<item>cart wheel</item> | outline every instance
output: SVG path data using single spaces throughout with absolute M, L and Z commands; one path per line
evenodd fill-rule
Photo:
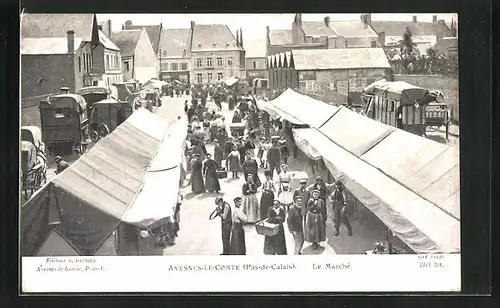
M 104 124 L 100 124 L 98 130 L 99 139 L 103 138 L 104 137 L 110 133 L 109 128 Z
M 97 130 L 91 130 L 89 134 L 90 135 L 90 139 L 95 143 L 99 140 L 99 134 Z

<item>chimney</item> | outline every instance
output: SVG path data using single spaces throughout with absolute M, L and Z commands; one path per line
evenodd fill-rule
M 435 23 L 437 22 L 437 15 L 433 15 L 432 18 L 432 22 Z
M 371 26 L 372 21 L 371 14 L 372 13 L 366 13 L 366 24 L 370 26 Z
M 385 32 L 380 32 L 379 31 L 378 36 L 379 43 L 381 47 L 385 46 Z
M 441 25 L 446 25 L 446 23 L 444 19 L 441 19 L 437 22 Z
M 74 54 L 75 49 L 74 36 L 74 31 L 72 30 L 68 30 L 67 33 L 67 38 L 68 50 L 68 54 Z
M 301 26 L 302 24 L 302 14 L 300 13 L 296 13 L 295 15 L 295 19 L 294 21 L 297 25 Z
M 243 49 L 243 34 L 241 26 L 240 29 L 240 45 Z
M 413 22 L 416 23 L 417 23 L 417 16 L 413 16 Z
M 191 30 L 194 30 L 195 26 L 195 22 L 193 21 L 191 21 Z
M 107 25 L 107 31 L 106 35 L 109 37 L 107 38 L 111 38 L 112 32 L 112 23 L 110 19 L 108 19 L 106 23 Z
M 324 22 L 327 28 L 328 27 L 330 26 L 330 18 L 331 17 L 327 16 L 324 18 Z
M 127 20 L 125 23 L 125 27 L 126 31 L 127 29 L 131 29 L 132 25 L 133 25 L 131 20 Z
M 236 30 L 236 45 L 239 46 L 240 46 L 239 34 L 239 30 Z

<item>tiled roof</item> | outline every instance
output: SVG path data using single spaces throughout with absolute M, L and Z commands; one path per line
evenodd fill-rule
M 45 55 L 68 54 L 68 47 L 67 38 L 22 38 L 20 43 L 21 55 Z M 74 46 L 75 53 L 77 49 L 78 49 L 82 42 L 82 38 L 74 38 Z
M 369 26 L 365 27 L 365 25 L 360 21 L 331 21 L 330 26 L 339 36 L 348 37 L 378 37 L 377 33 Z
M 434 48 L 439 51 L 444 53 L 448 51 L 450 49 L 457 49 L 458 47 L 458 38 L 456 37 L 445 37 L 447 38 L 443 38 L 435 44 Z
M 368 68 L 390 68 L 390 66 L 383 48 L 346 48 L 344 49 L 331 49 L 301 50 L 292 50 L 293 60 L 294 58 L 295 69 L 300 70 L 335 69 L 345 69 Z
M 403 36 L 405 31 L 406 27 L 409 27 L 411 31 L 413 36 L 418 36 L 439 35 L 443 37 L 448 37 L 452 36 L 452 32 L 450 28 L 445 24 L 441 24 L 438 22 L 434 23 L 430 22 L 419 22 L 407 21 L 409 22 L 401 21 L 372 21 L 371 24 L 372 27 L 377 33 L 384 32 L 386 36 Z
M 237 45 L 235 36 L 226 25 L 219 24 L 201 25 L 195 24 L 193 31 L 193 36 L 192 40 L 191 51 L 203 51 L 226 50 L 244 50 Z
M 158 52 L 160 37 L 162 26 L 160 25 L 150 25 L 146 26 L 142 25 L 133 25 L 130 27 L 126 29 L 128 30 L 132 30 L 145 29 L 148 35 L 154 50 L 155 54 Z
M 269 35 L 270 45 L 288 45 L 292 43 L 292 31 L 290 30 L 270 30 Z
M 321 21 L 303 21 L 302 24 L 302 28 L 306 36 L 311 36 L 318 37 L 322 36 L 333 37 L 337 37 L 337 35 L 333 29 L 325 24 L 325 22 Z
M 67 37 L 67 30 L 73 30 L 75 38 L 80 37 L 85 41 L 91 41 L 93 25 L 95 14 L 23 14 L 21 22 L 22 26 L 21 33 L 21 37 L 26 38 L 58 38 Z
M 244 41 L 244 47 L 246 51 L 246 58 L 266 57 L 266 44 L 265 39 L 256 39 L 254 40 Z
M 116 32 L 113 32 L 111 39 L 115 45 L 119 48 L 123 57 L 132 56 L 134 53 L 135 49 L 143 31 L 143 29 L 139 30 L 124 30 Z
M 112 50 L 120 50 L 103 32 L 99 30 L 99 41 L 103 46 L 104 48 Z
M 345 39 L 347 42 L 346 48 L 361 48 L 365 47 L 366 48 L 371 47 L 371 42 L 378 39 L 375 37 L 346 37 Z
M 191 49 L 190 43 L 191 39 L 191 29 L 162 29 L 160 39 L 159 48 L 162 49 L 162 55 L 165 50 L 166 52 L 166 57 L 180 57 L 187 56 Z M 186 51 L 186 55 L 184 55 L 184 50 Z

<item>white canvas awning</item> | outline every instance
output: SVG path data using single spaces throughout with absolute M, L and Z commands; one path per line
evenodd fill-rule
M 434 204 L 428 201 L 374 167 L 332 142 L 317 129 L 300 129 L 301 138 L 307 140 L 312 148 L 321 155 L 335 178 L 342 180 L 346 188 L 381 220 L 396 235 L 417 253 L 436 252 L 455 252 L 460 251 L 460 221 Z

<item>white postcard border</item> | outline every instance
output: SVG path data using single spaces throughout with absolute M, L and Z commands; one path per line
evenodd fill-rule
M 318 256 L 272 256 L 258 257 L 236 256 L 145 256 L 123 257 L 22 257 L 22 293 L 43 293 L 134 292 L 177 292 L 181 293 L 198 292 L 459 292 L 461 288 L 461 262 L 459 254 L 434 255 L 338 255 L 330 257 Z

